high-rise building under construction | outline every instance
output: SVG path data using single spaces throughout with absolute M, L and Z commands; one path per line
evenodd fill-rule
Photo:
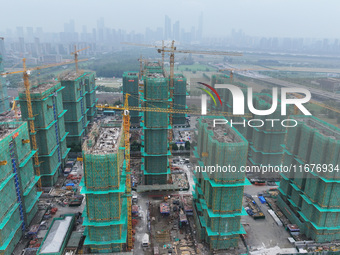
M 182 74 L 175 74 L 174 77 L 174 96 L 173 100 L 174 100 L 173 104 L 173 108 L 176 109 L 181 110 L 185 110 L 186 108 L 186 85 L 187 81 L 186 77 Z M 180 113 L 176 114 L 173 114 L 173 125 L 178 126 L 185 126 L 186 124 L 186 116 L 184 113 L 178 114 Z
M 64 88 L 63 93 L 63 105 L 65 110 L 67 110 L 65 117 L 65 128 L 68 133 L 67 140 L 67 146 L 72 147 L 76 147 L 76 150 L 80 150 L 83 139 L 88 131 L 88 125 L 93 122 L 96 115 L 95 103 L 97 102 L 96 97 L 95 74 L 92 72 L 70 72 L 65 74 L 61 78 L 61 83 Z
M 288 171 L 281 172 L 281 179 L 279 188 L 278 205 L 287 218 L 293 223 L 297 225 L 301 233 L 318 242 L 329 242 L 340 239 L 340 204 L 339 195 L 340 185 L 339 181 L 340 177 L 339 171 L 340 161 L 340 129 L 312 116 L 305 116 L 295 115 L 290 117 L 297 122 L 297 126 L 293 128 L 289 128 L 287 133 L 283 159 L 283 166 L 292 169 Z
M 1 114 L 10 110 L 9 103 L 9 99 L 7 91 L 7 85 L 4 77 L 0 75 L 0 114 Z M 0 73 L 3 73 L 4 71 L 3 64 L 2 60 L 3 60 L 1 53 L 0 54 Z M 0 40 L 1 42 L 1 38 Z
M 36 131 L 36 137 L 38 149 L 39 160 L 41 164 L 40 168 L 42 185 L 46 187 L 53 186 L 57 181 L 58 176 L 62 172 L 62 168 L 65 164 L 70 150 L 66 145 L 66 138 L 68 134 L 65 130 L 65 124 L 64 120 L 66 112 L 63 107 L 63 95 L 62 95 L 64 87 L 62 87 L 60 82 L 52 81 L 39 84 L 30 88 L 32 106 L 34 119 L 34 124 Z M 22 90 L 19 93 L 19 98 L 23 120 L 29 120 L 29 115 L 27 105 L 26 91 Z
M 107 121 L 92 125 L 92 129 L 83 145 L 83 155 L 84 177 L 80 184 L 82 187 L 81 193 L 86 196 L 86 206 L 83 213 L 85 230 L 84 234 L 86 237 L 84 245 L 89 248 L 92 253 L 111 253 L 124 251 L 125 245 L 127 238 L 127 198 L 125 194 L 126 190 L 126 179 L 124 155 L 124 137 L 121 123 L 117 124 Z
M 280 123 L 283 119 L 281 112 L 280 104 L 279 103 L 276 109 L 271 115 L 253 115 L 250 126 L 248 123 L 248 119 L 245 117 L 232 117 L 232 119 L 235 124 L 233 126 L 249 141 L 249 160 L 252 165 L 260 165 L 262 164 L 275 166 L 279 166 L 281 163 L 283 152 L 282 146 L 286 132 L 285 128 Z M 230 76 L 224 74 L 212 75 L 212 86 L 215 87 L 215 84 L 229 84 L 231 83 L 241 89 L 244 95 L 244 109 L 246 114 L 251 114 L 246 100 L 248 96 L 248 86 L 242 83 L 230 81 Z M 232 93 L 227 89 L 216 89 L 221 97 L 222 102 L 222 106 L 218 104 L 214 105 L 214 103 L 210 100 L 210 107 L 215 110 L 233 113 L 234 101 Z M 271 108 L 273 101 L 271 95 L 266 93 L 256 93 L 253 91 L 252 99 L 253 107 L 257 110 L 266 110 Z M 277 173 L 266 173 L 261 176 L 263 178 L 268 178 L 279 177 Z M 267 121 L 265 119 L 272 119 L 276 122 Z
M 167 184 L 168 176 L 170 172 L 168 157 L 170 155 L 168 139 L 168 129 L 173 127 L 169 127 L 169 122 L 168 113 L 164 112 L 145 112 L 142 119 L 144 135 L 144 139 L 142 149 L 142 168 L 144 176 L 144 182 L 146 185 L 159 184 Z M 164 75 L 161 65 L 157 62 L 148 62 L 145 67 L 143 80 L 144 82 L 144 91 L 140 96 L 146 107 L 167 109 L 169 106 L 169 85 L 168 80 Z
M 138 72 L 124 72 L 123 75 L 123 102 L 125 99 L 125 95 L 129 93 L 128 101 L 128 105 L 134 107 L 138 107 L 139 105 L 139 86 L 138 81 L 139 83 L 138 76 Z M 137 125 L 139 126 L 140 121 L 139 112 L 137 111 L 130 111 L 130 122 L 132 126 L 136 126 Z
M 194 179 L 195 185 L 193 195 L 195 207 L 194 214 L 195 224 L 197 228 L 197 237 L 200 241 L 204 241 L 209 244 L 210 249 L 226 249 L 238 246 L 239 235 L 245 233 L 240 221 L 242 215 L 247 215 L 242 205 L 244 186 L 249 184 L 244 172 L 240 171 L 241 167 L 246 165 L 247 157 L 248 143 L 244 137 L 234 128 L 228 125 L 218 125 L 213 128 L 213 120 L 220 117 L 205 117 L 198 120 L 197 144 L 197 148 L 194 152 L 195 157 L 199 160 L 195 168 L 195 174 Z M 232 166 L 237 171 L 225 171 L 227 166 Z M 206 171 L 213 166 L 216 171 Z M 217 167 L 224 168 L 223 172 L 218 170 Z
M 1 203 L 0 208 L 0 254 L 6 255 L 10 255 L 31 222 L 38 210 L 38 202 L 41 192 L 37 192 L 36 185 L 40 177 L 35 176 L 33 164 L 33 156 L 36 152 L 31 150 L 30 141 L 28 130 L 27 122 L 15 121 L 17 122 L 0 122 L 0 199 Z

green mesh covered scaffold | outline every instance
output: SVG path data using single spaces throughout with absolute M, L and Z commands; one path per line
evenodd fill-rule
M 121 124 L 105 123 L 100 123 L 99 125 L 95 123 L 90 134 L 88 139 L 83 143 L 83 153 L 84 177 L 80 184 L 83 187 L 81 193 L 85 195 L 86 199 L 86 206 L 83 213 L 86 239 L 84 245 L 90 248 L 91 252 L 96 253 L 110 253 L 123 251 L 125 246 L 127 235 L 127 199 L 125 195 L 126 187 L 126 180 L 124 154 L 124 137 Z M 110 140 L 110 144 L 105 144 Z
M 328 242 L 340 239 L 340 174 L 338 169 L 340 166 L 340 129 L 312 116 L 302 116 L 298 115 L 290 117 L 298 123 L 296 127 L 288 129 L 284 150 L 283 165 L 295 165 L 298 170 L 285 173 L 281 173 L 282 178 L 280 182 L 278 205 L 292 223 L 297 224 L 303 234 L 317 242 Z
M 59 82 L 52 81 L 47 83 L 42 83 L 31 88 L 31 99 L 34 118 L 34 122 L 37 133 L 36 134 L 37 145 L 39 150 L 39 160 L 41 163 L 40 172 L 41 170 L 42 185 L 45 187 L 53 186 L 56 182 L 59 175 L 62 171 L 63 167 L 66 163 L 69 151 L 66 145 L 66 138 L 68 134 L 65 129 L 65 120 L 66 111 L 63 107 L 63 97 L 62 92 L 64 88 Z M 22 91 L 19 91 L 19 97 L 23 120 L 28 120 L 28 114 L 26 94 Z
M 96 91 L 98 86 L 96 86 L 95 79 L 96 81 L 96 76 L 95 72 L 86 72 L 85 79 L 85 90 L 87 91 L 86 96 L 86 106 L 88 111 L 87 112 L 87 118 L 89 122 L 89 125 L 92 125 L 94 121 L 97 116 L 97 110 L 96 106 L 98 99 L 97 97 L 96 99 Z
M 0 75 L 0 114 L 4 113 L 10 110 L 10 107 L 8 94 L 7 89 L 7 85 L 6 81 L 4 77 Z M 4 71 L 2 60 L 3 60 L 1 53 L 0 56 L 0 73 L 3 73 Z M 0 42 L 1 44 L 1 40 L 0 38 Z
M 67 146 L 71 147 L 80 146 L 82 145 L 83 137 L 87 134 L 89 122 L 87 113 L 91 110 L 87 107 L 87 103 L 86 101 L 88 93 L 86 83 L 86 79 L 90 79 L 88 77 L 89 73 L 84 72 L 77 74 L 74 72 L 70 72 L 65 74 L 61 78 L 61 85 L 64 87 L 63 92 L 63 107 L 67 111 L 65 115 L 65 128 L 68 133 L 67 140 Z
M 37 203 L 42 192 L 37 192 L 36 185 L 39 179 L 34 173 L 32 158 L 35 152 L 31 150 L 28 131 L 27 122 L 0 122 L 0 159 L 1 163 L 0 168 L 0 199 L 1 203 L 0 210 L 0 254 L 11 255 L 22 234 L 22 229 L 30 224 L 38 209 Z
M 264 125 L 260 127 L 247 127 L 252 130 L 252 139 L 250 143 L 249 155 L 249 159 L 253 165 L 265 165 L 278 166 L 281 164 L 283 153 L 282 145 L 284 142 L 286 132 L 286 128 L 279 123 L 285 118 L 281 114 L 281 110 L 280 101 L 279 101 L 276 109 L 273 114 L 267 115 L 254 115 L 253 119 L 263 120 Z M 272 104 L 272 96 L 268 94 L 262 93 L 254 93 L 255 97 L 253 101 L 254 108 L 258 110 L 266 110 L 271 108 Z M 275 173 L 265 173 L 260 177 L 266 178 L 270 178 L 279 177 L 279 174 Z M 275 119 L 276 123 L 275 124 L 265 119 Z
M 280 101 L 275 111 L 275 112 L 267 116 L 254 115 L 252 119 L 258 119 L 263 121 L 264 125 L 261 127 L 249 127 L 247 124 L 248 120 L 243 117 L 232 117 L 234 123 L 244 123 L 244 125 L 239 124 L 235 124 L 235 128 L 249 141 L 249 160 L 254 165 L 270 165 L 275 166 L 281 164 L 283 153 L 282 146 L 286 132 L 286 130 L 280 124 L 272 125 L 272 122 L 264 120 L 267 119 L 272 119 L 279 120 L 275 123 L 278 123 L 284 119 L 281 114 Z M 242 83 L 231 81 L 229 76 L 224 74 L 212 75 L 212 85 L 214 88 L 216 84 L 232 84 L 240 88 L 245 96 L 244 105 L 245 113 L 250 113 L 247 102 L 248 92 L 248 86 Z M 231 93 L 228 89 L 217 89 L 217 92 L 220 94 L 222 102 L 222 107 L 219 105 L 215 106 L 211 99 L 210 103 L 211 108 L 228 112 L 233 112 L 233 97 Z M 272 104 L 272 96 L 264 93 L 253 93 L 253 105 L 256 110 L 266 110 L 271 108 Z M 278 174 L 274 173 L 267 173 L 261 177 L 268 178 L 278 177 Z
M 161 184 L 167 184 L 168 176 L 170 172 L 168 157 L 170 155 L 168 141 L 168 137 L 169 121 L 167 113 L 159 112 L 144 112 L 144 116 L 142 117 L 144 133 L 141 150 L 143 158 L 142 170 L 144 174 L 144 182 L 146 185 Z M 169 104 L 169 85 L 168 80 L 164 76 L 162 68 L 158 64 L 151 62 L 153 65 L 145 67 L 144 75 L 143 79 L 144 83 L 144 91 L 142 95 L 142 99 L 146 107 L 155 108 L 168 108 Z
M 124 72 L 123 75 L 123 98 L 125 101 L 125 97 L 126 93 L 130 94 L 129 98 L 128 99 L 128 105 L 131 106 L 138 107 L 139 105 L 139 95 L 138 72 Z M 138 127 L 140 122 L 139 117 L 139 112 L 137 111 L 130 111 L 130 121 L 131 125 L 138 125 Z
M 174 94 L 173 92 L 174 101 L 173 108 L 175 109 L 184 110 L 187 108 L 186 103 L 186 85 L 187 81 L 186 76 L 185 78 L 183 74 L 175 74 L 174 77 Z M 175 125 L 182 126 L 186 125 L 186 115 L 184 114 L 173 114 L 173 124 Z
M 213 119 L 225 119 L 222 117 L 205 117 L 198 120 L 198 131 L 197 150 L 194 151 L 194 155 L 198 158 L 198 163 L 195 167 L 195 174 L 194 179 L 195 185 L 193 195 L 195 204 L 194 217 L 197 229 L 197 239 L 203 240 L 209 244 L 210 249 L 226 249 L 238 246 L 239 235 L 246 233 L 240 223 L 241 216 L 246 214 L 242 204 L 244 185 L 249 185 L 244 172 L 239 171 L 241 167 L 246 165 L 248 143 L 244 137 L 234 128 L 227 125 L 217 125 L 214 129 L 213 124 Z M 213 167 L 217 170 L 217 166 L 224 167 L 228 167 L 229 165 L 238 170 L 234 172 L 208 171 L 209 167 Z

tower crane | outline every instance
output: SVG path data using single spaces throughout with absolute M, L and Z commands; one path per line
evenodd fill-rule
M 123 44 L 146 47 L 156 48 L 158 53 L 162 53 L 162 58 L 164 58 L 164 53 L 170 53 L 170 85 L 169 83 L 170 91 L 170 99 L 171 97 L 170 105 L 170 109 L 173 109 L 174 91 L 174 67 L 175 59 L 174 61 L 175 53 L 186 53 L 193 54 L 218 55 L 239 56 L 243 56 L 243 54 L 239 52 L 235 52 L 215 51 L 208 51 L 186 50 L 177 50 L 175 46 L 175 41 L 173 40 L 170 47 L 165 47 L 164 44 L 164 40 L 162 43 L 162 47 L 157 46 L 153 45 L 140 44 L 132 43 L 128 43 L 124 42 Z M 169 134 L 168 140 L 169 138 L 169 144 L 171 144 L 173 135 L 173 130 L 169 129 Z M 172 111 L 170 111 L 169 119 L 169 123 L 172 128 L 173 120 Z M 172 146 L 170 146 L 170 152 L 172 156 Z M 170 168 L 171 170 L 171 166 L 170 164 Z
M 71 55 L 74 55 L 74 62 L 76 66 L 76 72 L 77 74 L 79 70 L 78 67 L 78 61 L 79 63 L 78 57 L 78 53 L 85 50 L 90 48 L 90 46 L 88 46 L 88 47 L 77 50 L 77 46 L 75 44 L 74 48 L 74 52 L 71 53 Z
M 108 104 L 102 105 L 96 105 L 96 107 L 100 109 L 121 110 L 123 111 L 123 119 L 124 135 L 125 149 L 126 171 L 126 183 L 128 215 L 128 234 L 127 232 L 128 238 L 128 250 L 132 249 L 132 227 L 131 204 L 132 206 L 131 199 L 131 180 L 130 157 L 130 117 L 129 113 L 132 109 L 133 111 L 152 112 L 178 113 L 180 113 L 195 115 L 201 115 L 201 112 L 197 111 L 183 110 L 180 109 L 158 108 L 142 107 L 128 106 L 128 97 L 131 95 L 127 93 L 125 95 L 124 107 L 119 106 L 107 105 Z M 211 112 L 207 115 L 218 116 L 236 116 L 229 112 Z M 251 114 L 245 114 L 244 117 L 251 117 Z
M 59 63 L 52 64 L 41 66 L 31 68 L 27 68 L 26 64 L 26 60 L 27 59 L 23 58 L 23 69 L 18 71 L 1 73 L 0 75 L 5 77 L 5 75 L 22 73 L 23 75 L 24 84 L 27 103 L 29 128 L 32 144 L 32 149 L 36 151 L 34 155 L 34 160 L 35 174 L 40 177 L 40 164 L 38 156 L 38 150 L 36 138 L 36 132 L 34 123 L 34 119 L 31 100 L 30 86 L 29 77 L 30 73 L 35 70 L 39 70 L 51 67 L 66 65 L 70 64 L 75 63 L 75 61 Z M 39 178 L 38 185 L 39 190 L 41 190 L 42 185 L 41 184 L 41 178 Z M 88 59 L 83 59 L 85 60 L 81 60 L 81 61 L 85 61 Z

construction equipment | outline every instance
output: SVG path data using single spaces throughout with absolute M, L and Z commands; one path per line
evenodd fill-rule
M 175 64 L 174 55 L 176 53 L 184 53 L 197 54 L 218 55 L 238 56 L 242 56 L 243 54 L 238 52 L 234 52 L 214 51 L 204 51 L 182 50 L 177 50 L 175 46 L 174 47 L 175 41 L 173 40 L 171 44 L 171 47 L 165 47 L 164 45 L 164 41 L 162 41 L 162 47 L 160 47 L 153 45 L 152 45 L 129 43 L 124 42 L 123 45 L 124 44 L 147 47 L 152 47 L 157 49 L 158 53 L 162 53 L 162 61 L 164 64 L 164 53 L 166 52 L 170 53 L 170 87 L 170 110 L 169 123 L 171 127 L 173 123 L 172 109 L 173 107 L 174 93 L 174 62 Z M 173 133 L 172 129 L 169 129 L 169 142 L 171 145 L 173 134 Z M 172 146 L 170 146 L 170 152 L 172 155 Z M 171 169 L 171 164 L 170 167 Z
M 52 64 L 41 66 L 31 68 L 27 68 L 26 64 L 26 60 L 27 59 L 23 58 L 23 70 L 18 71 L 1 73 L 0 75 L 5 77 L 5 75 L 22 73 L 24 82 L 25 92 L 27 100 L 27 105 L 29 120 L 28 118 L 29 128 L 30 134 L 32 142 L 32 148 L 35 152 L 34 156 L 34 160 L 35 174 L 40 177 L 40 163 L 38 157 L 38 151 L 36 137 L 36 132 L 34 123 L 34 119 L 31 101 L 30 87 L 29 76 L 31 72 L 31 71 L 44 69 L 46 68 L 65 65 L 75 63 L 75 61 L 67 62 Z M 41 184 L 41 178 L 39 178 L 38 185 L 39 190 L 41 190 L 42 185 Z M 87 59 L 83 60 L 80 61 L 86 61 Z
M 77 50 L 76 44 L 74 47 L 74 52 L 71 53 L 71 55 L 74 55 L 74 60 L 76 67 L 76 73 L 80 72 L 79 71 L 78 66 L 79 59 L 78 61 L 78 53 L 82 51 L 90 48 L 89 46 L 85 48 Z
M 127 246 L 129 251 L 133 248 L 132 245 L 132 220 L 131 209 L 132 203 L 131 184 L 131 180 L 130 159 L 130 117 L 129 112 L 130 111 L 126 110 L 123 113 L 123 121 L 124 133 L 125 149 L 126 171 L 126 186 L 127 196 L 128 218 L 128 234 L 127 232 L 128 239 Z M 126 93 L 125 96 L 124 108 L 128 108 L 128 98 L 130 94 Z
M 131 181 L 130 158 L 130 117 L 129 113 L 131 110 L 138 111 L 156 112 L 177 113 L 184 113 L 192 115 L 201 115 L 201 113 L 197 111 L 180 110 L 176 109 L 160 108 L 138 107 L 132 107 L 128 105 L 128 97 L 131 95 L 127 93 L 125 95 L 124 107 L 119 106 L 107 105 L 109 104 L 101 105 L 96 105 L 96 107 L 100 109 L 121 110 L 123 111 L 123 121 L 124 133 L 125 149 L 126 171 L 126 183 L 128 215 L 128 250 L 132 250 L 132 222 L 131 207 L 132 203 L 131 186 Z M 215 113 L 210 112 L 209 115 L 230 116 L 235 116 L 229 112 L 213 112 Z M 251 117 L 252 115 L 246 113 L 245 117 Z
M 19 120 L 18 112 L 18 108 L 14 97 L 13 98 L 13 102 L 12 109 L 10 110 L 14 111 L 14 112 L 15 116 L 14 114 L 16 120 Z

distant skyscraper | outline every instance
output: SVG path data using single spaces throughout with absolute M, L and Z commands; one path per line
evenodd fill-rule
M 164 33 L 164 39 L 171 39 L 172 35 L 171 30 L 171 20 L 166 14 L 165 18 Z
M 176 21 L 173 26 L 173 39 L 176 40 L 180 40 L 180 22 L 178 21 Z
M 23 27 L 16 27 L 17 36 L 20 37 L 24 37 L 24 31 Z
M 26 27 L 27 35 L 27 39 L 29 42 L 33 42 L 34 38 L 33 29 L 33 27 Z
M 98 20 L 97 21 L 97 32 L 98 38 L 97 38 L 99 42 L 103 43 L 104 39 L 104 35 L 105 27 L 104 18 L 102 17 Z
M 24 54 L 26 52 L 25 45 L 24 37 L 19 37 L 19 52 Z
M 199 17 L 199 20 L 197 33 L 196 36 L 197 40 L 201 40 L 202 39 L 203 29 L 203 14 L 202 11 Z
M 69 23 L 64 23 L 64 32 L 67 33 L 74 33 L 75 31 L 75 24 L 74 20 L 70 20 Z
M 190 41 L 195 41 L 196 39 L 196 30 L 194 26 L 192 26 L 191 31 L 190 35 L 191 34 L 190 38 L 191 37 Z
M 5 56 L 5 47 L 4 40 L 1 40 L 0 38 L 0 55 Z

